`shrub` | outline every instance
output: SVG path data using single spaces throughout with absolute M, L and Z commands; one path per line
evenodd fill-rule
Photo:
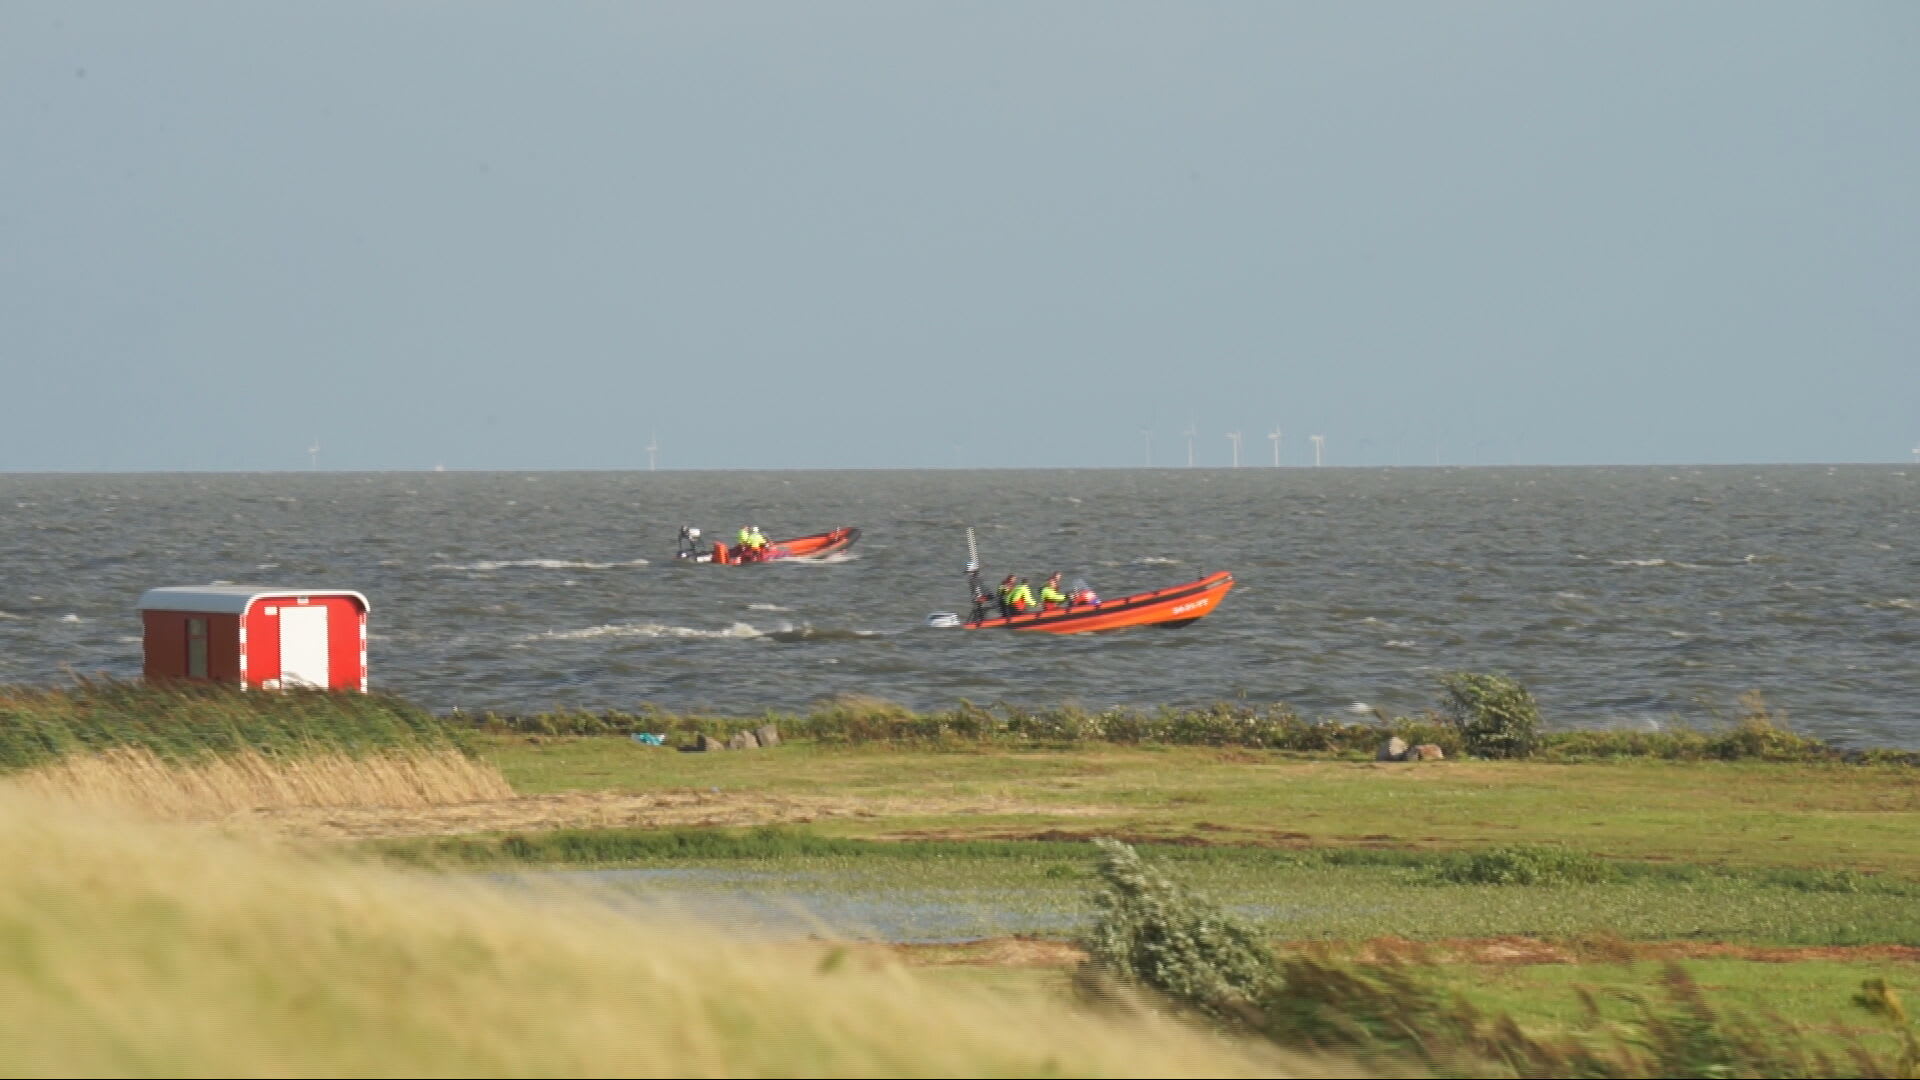
M 1460 732 L 1462 744 L 1468 753 L 1485 758 L 1524 758 L 1532 755 L 1540 743 L 1540 716 L 1538 706 L 1530 691 L 1513 679 L 1500 675 L 1455 671 L 1440 677 L 1445 693 L 1443 709 Z
M 1732 727 L 1708 739 L 1708 749 L 1714 756 L 1729 760 L 1757 758 L 1772 760 L 1789 760 L 1807 757 L 1825 749 L 1821 741 L 1797 735 L 1786 727 L 1784 714 L 1774 712 L 1768 706 L 1763 695 L 1757 691 L 1750 691 L 1739 698 L 1741 713 Z
M 1589 854 L 1550 847 L 1510 846 L 1478 850 L 1461 855 L 1438 866 L 1436 875 L 1440 880 L 1456 884 L 1515 885 L 1529 886 L 1595 883 L 1615 879 L 1619 872 L 1613 864 Z
M 1097 917 L 1082 943 L 1093 963 L 1105 974 L 1119 982 L 1147 987 L 1219 1021 L 1246 1021 L 1280 977 L 1274 958 L 1256 933 L 1147 865 L 1131 846 L 1101 838 L 1098 871 L 1103 887 L 1092 898 Z

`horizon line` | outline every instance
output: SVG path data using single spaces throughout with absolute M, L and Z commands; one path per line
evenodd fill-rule
M 715 473 L 744 472 L 894 472 L 1115 471 L 1187 472 L 1198 471 L 1255 472 L 1350 470 L 1698 468 L 1889 466 L 1920 464 L 1920 461 L 1878 460 L 1838 460 L 1806 461 L 1777 460 L 1771 461 L 1698 462 L 1469 463 L 1463 462 L 1384 464 L 1182 465 L 1004 465 L 970 466 L 938 465 L 890 466 L 694 466 L 649 468 L 645 465 L 594 466 L 576 465 L 477 466 L 383 466 L 318 468 L 298 466 L 0 466 L 0 475 L 118 475 L 173 474 L 344 475 L 402 473 L 654 472 Z

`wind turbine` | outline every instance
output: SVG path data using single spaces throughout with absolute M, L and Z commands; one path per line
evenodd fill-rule
M 1920 446 L 1915 446 L 1911 452 L 1916 463 L 1920 463 Z
M 310 460 L 310 468 L 317 470 L 317 456 L 321 448 L 317 438 L 308 448 Z
M 1273 459 L 1273 466 L 1276 468 L 1280 467 L 1280 445 L 1283 433 L 1281 428 L 1277 427 L 1266 435 L 1272 443 Z
M 1309 435 L 1309 439 L 1314 447 L 1314 464 L 1317 468 L 1323 464 L 1323 452 L 1325 440 L 1325 435 Z
M 1240 467 L 1240 457 L 1242 433 L 1238 431 L 1226 433 L 1226 438 L 1232 442 L 1232 467 L 1236 468 Z
M 1151 428 L 1140 429 L 1146 438 L 1146 464 L 1149 469 L 1153 466 L 1153 432 Z
M 649 471 L 655 471 L 657 467 L 657 453 L 659 448 L 657 441 L 657 432 L 650 432 L 650 440 L 645 448 L 649 462 Z
M 1191 425 L 1184 432 L 1187 442 L 1187 467 L 1192 468 L 1195 463 L 1195 440 L 1197 433 L 1196 429 Z

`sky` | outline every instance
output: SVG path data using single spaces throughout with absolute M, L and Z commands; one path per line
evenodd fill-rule
M 1309 464 L 1321 434 L 1326 465 L 1894 462 L 1920 458 L 1920 3 L 1468 3 L 916 3 L 0 2 L 0 469 L 462 469 L 647 467 L 761 468 L 1185 467 L 1229 465 L 1237 430 L 1244 465 Z

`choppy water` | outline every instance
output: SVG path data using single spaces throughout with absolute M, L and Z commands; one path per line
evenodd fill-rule
M 65 670 L 133 677 L 141 666 L 135 599 L 147 587 L 215 582 L 357 588 L 371 596 L 373 681 L 438 709 L 660 706 L 742 712 L 799 707 L 831 693 L 872 693 L 923 708 L 973 701 L 1193 704 L 1225 698 L 1289 702 L 1309 714 L 1335 714 L 1360 701 L 1399 711 L 1431 705 L 1438 671 L 1504 670 L 1529 683 L 1556 724 L 1703 723 L 1745 689 L 1763 689 L 1799 729 L 1854 744 L 1920 744 L 1920 467 L 1765 467 L 1701 468 L 787 472 L 0 475 L 0 682 L 60 682 Z M 1240 583 L 1218 612 L 1188 628 L 1067 637 L 925 629 L 924 615 L 963 603 L 964 525 L 977 527 L 988 572 L 1083 574 L 1107 596 L 1160 586 L 1226 567 Z M 855 523 L 866 535 L 844 560 L 741 568 L 672 566 L 673 537 L 684 522 L 727 535 L 748 520 L 777 537 Z

